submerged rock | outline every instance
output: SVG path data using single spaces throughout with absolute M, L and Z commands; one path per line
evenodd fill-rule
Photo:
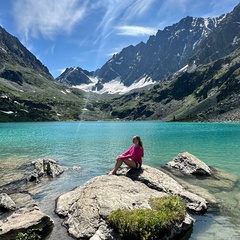
M 212 175 L 212 171 L 209 166 L 208 166 L 203 162 L 199 159 L 193 155 L 187 152 L 185 152 L 180 154 L 171 161 L 167 163 L 167 166 L 171 168 L 175 168 L 186 174 L 197 175 L 203 175 L 210 176 Z
M 52 219 L 47 215 L 40 211 L 38 207 L 34 206 L 35 207 L 23 208 L 22 208 L 18 210 L 13 213 L 3 221 L 0 221 L 0 239 L 3 240 L 15 239 L 18 233 L 21 232 L 25 232 L 29 229 L 37 229 L 41 230 L 42 228 L 42 232 L 45 232 L 50 231 L 53 226 L 54 223 Z
M 121 169 L 119 176 L 100 176 L 92 179 L 83 185 L 75 189 L 60 196 L 56 202 L 56 213 L 60 216 L 64 217 L 63 223 L 68 229 L 69 234 L 75 238 L 96 240 L 107 239 L 119 239 L 115 232 L 107 226 L 106 221 L 110 213 L 118 209 L 127 209 L 131 210 L 136 208 L 151 209 L 149 203 L 149 199 L 155 197 L 162 197 L 168 195 L 179 195 L 186 201 L 188 209 L 195 212 L 205 212 L 207 208 L 207 201 L 201 197 L 185 189 L 176 181 L 160 170 L 144 165 L 141 170 L 129 170 L 126 168 Z M 184 222 L 172 230 L 171 236 L 175 236 L 183 231 L 185 231 L 191 227 L 193 223 L 193 219 L 187 214 Z

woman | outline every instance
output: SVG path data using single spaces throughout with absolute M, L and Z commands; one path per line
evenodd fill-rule
M 142 164 L 142 158 L 144 155 L 143 143 L 142 142 L 139 136 L 134 136 L 133 139 L 133 144 L 128 150 L 117 157 L 115 166 L 113 170 L 108 174 L 111 175 L 115 175 L 117 171 L 122 164 L 124 162 L 128 167 L 136 169 L 140 169 Z

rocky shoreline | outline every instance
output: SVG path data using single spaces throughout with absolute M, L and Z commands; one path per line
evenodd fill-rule
M 150 207 L 148 200 L 152 197 L 162 197 L 168 195 L 176 195 L 181 197 L 186 203 L 187 209 L 191 216 L 187 214 L 184 221 L 173 228 L 167 239 L 172 239 L 177 236 L 181 236 L 188 233 L 194 225 L 194 214 L 205 214 L 209 208 L 219 208 L 219 204 L 216 198 L 205 189 L 191 185 L 178 178 L 179 173 L 193 177 L 200 176 L 203 178 L 208 178 L 211 183 L 225 184 L 226 188 L 231 188 L 237 180 L 231 176 L 220 174 L 218 170 L 211 168 L 191 154 L 186 152 L 178 155 L 171 161 L 162 168 L 157 169 L 146 165 L 142 166 L 142 170 L 130 170 L 124 167 L 119 171 L 118 176 L 112 176 L 104 175 L 93 178 L 84 184 L 68 192 L 63 194 L 56 199 L 56 207 L 52 205 L 52 210 L 59 214 L 59 219 L 72 237 L 78 239 L 104 240 L 105 239 L 121 239 L 118 233 L 109 227 L 106 221 L 110 213 L 118 209 L 145 209 Z M 54 160 L 48 159 L 42 159 L 32 162 L 33 169 L 26 179 L 9 184 L 0 187 L 0 239 L 14 239 L 19 232 L 25 232 L 29 229 L 43 229 L 40 233 L 43 239 L 51 239 L 51 232 L 54 227 L 54 221 L 50 216 L 42 212 L 37 203 L 28 192 L 34 182 L 35 189 L 42 179 L 47 178 L 55 178 L 64 172 L 66 168 L 59 166 Z M 159 239 L 164 239 L 164 235 Z

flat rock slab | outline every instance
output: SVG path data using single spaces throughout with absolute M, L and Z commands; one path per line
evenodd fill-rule
M 30 228 L 44 228 L 53 226 L 54 223 L 52 219 L 47 215 L 40 211 L 38 207 L 34 206 L 35 207 L 23 208 L 22 208 L 16 211 L 8 217 L 2 221 L 0 221 L 0 239 L 3 240 L 15 239 L 16 235 L 18 234 L 18 232 L 24 231 Z

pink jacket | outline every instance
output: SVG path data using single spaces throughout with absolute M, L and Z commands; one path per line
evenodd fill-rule
M 122 153 L 119 157 L 124 160 L 127 159 L 131 158 L 132 160 L 141 164 L 142 164 L 143 150 L 144 149 L 140 146 L 135 147 L 133 144 L 126 152 Z

